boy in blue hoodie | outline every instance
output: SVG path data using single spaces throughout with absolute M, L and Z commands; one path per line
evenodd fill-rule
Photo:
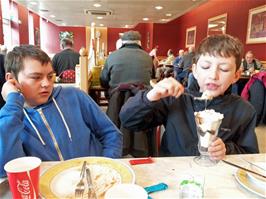
M 72 87 L 63 88 L 61 87 L 53 87 L 54 81 L 54 71 L 51 64 L 51 61 L 47 54 L 37 47 L 30 45 L 16 47 L 7 54 L 5 63 L 6 73 L 6 82 L 3 86 L 2 95 L 7 102 L 0 111 L 0 177 L 5 175 L 3 167 L 6 162 L 15 158 L 25 156 L 35 156 L 40 158 L 44 161 L 48 161 L 65 160 L 78 157 L 89 156 L 104 156 L 113 158 L 117 158 L 121 156 L 122 148 L 122 135 L 115 126 L 88 95 L 76 88 Z

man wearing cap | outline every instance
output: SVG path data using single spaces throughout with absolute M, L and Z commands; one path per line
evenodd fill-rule
M 136 133 L 131 132 L 123 128 L 119 119 L 119 113 L 121 108 L 124 103 L 140 89 L 142 89 L 150 84 L 150 80 L 153 74 L 153 64 L 151 56 L 141 48 L 141 36 L 139 32 L 135 31 L 128 31 L 123 34 L 122 38 L 122 47 L 110 54 L 107 59 L 100 77 L 101 85 L 109 90 L 107 114 L 112 121 L 116 124 L 123 134 L 123 156 L 136 157 L 153 156 L 150 145 L 152 138 L 152 133 L 147 132 L 154 129 L 150 129 Z
M 149 85 L 149 82 L 152 76 L 153 64 L 152 59 L 147 52 L 144 51 L 141 47 L 141 36 L 139 32 L 135 31 L 128 31 L 123 34 L 121 38 L 122 40 L 122 47 L 115 51 L 109 55 L 106 61 L 100 78 L 102 86 L 106 88 L 113 88 L 117 87 L 120 83 L 142 83 L 145 85 Z

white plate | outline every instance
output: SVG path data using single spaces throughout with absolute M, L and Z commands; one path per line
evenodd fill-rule
M 250 178 L 250 180 L 252 180 L 254 183 L 256 183 L 258 186 L 261 186 L 263 188 L 266 189 L 266 178 L 264 178 L 257 175 L 256 174 L 250 173 L 248 172 L 248 176 Z M 260 167 L 260 168 L 256 167 L 257 166 L 251 165 L 252 170 L 253 170 L 259 173 L 266 176 L 266 162 L 256 162 L 256 163 L 252 163 Z M 263 169 L 260 169 L 260 168 L 263 168 Z M 263 169 L 265 169 L 265 171 Z
M 259 186 L 251 180 L 250 179 L 248 176 L 247 172 L 241 169 L 238 169 L 236 172 L 235 177 L 239 184 L 243 186 L 246 189 L 255 194 L 264 198 L 266 198 L 266 187 L 263 187 Z
M 87 157 L 85 158 L 79 158 L 66 161 L 57 164 L 46 171 L 40 178 L 40 194 L 46 198 L 74 198 L 74 194 L 76 185 L 80 179 L 80 173 L 83 162 L 87 160 L 87 165 L 91 171 L 93 185 L 96 191 L 98 198 L 103 198 L 104 194 L 107 190 L 115 184 L 124 183 L 135 183 L 135 175 L 132 169 L 121 161 L 108 158 L 98 157 Z

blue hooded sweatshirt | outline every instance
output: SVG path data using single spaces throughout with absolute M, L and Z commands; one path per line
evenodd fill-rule
M 121 157 L 122 151 L 122 134 L 110 120 L 106 115 L 88 95 L 81 91 L 73 87 L 55 87 L 47 103 L 33 108 L 28 108 L 24 107 L 25 100 L 22 94 L 14 92 L 9 94 L 5 105 L 0 111 L 0 176 L 6 175 L 4 169 L 4 164 L 15 158 L 25 156 L 35 156 L 40 158 L 44 161 L 50 161 L 65 160 L 78 157 L 91 156 L 102 156 L 114 158 Z

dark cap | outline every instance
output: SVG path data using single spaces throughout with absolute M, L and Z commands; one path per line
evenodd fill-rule
M 137 31 L 127 31 L 129 32 L 125 32 L 122 36 L 122 38 L 121 36 L 122 41 L 135 41 L 139 40 L 139 41 L 141 40 L 141 36 L 139 32 Z

